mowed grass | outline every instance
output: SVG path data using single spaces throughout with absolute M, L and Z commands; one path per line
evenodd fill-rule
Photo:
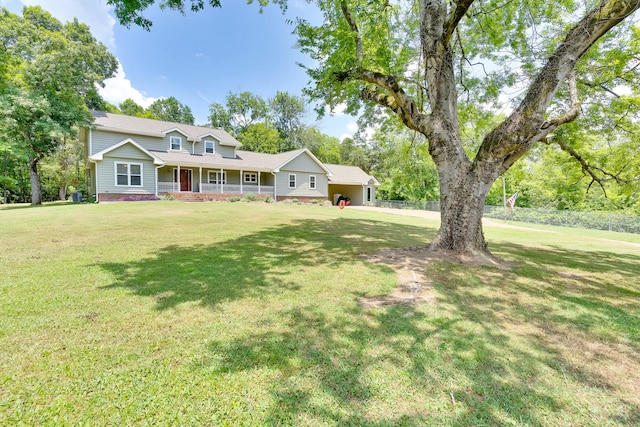
M 514 265 L 510 270 L 435 262 L 425 263 L 425 273 L 435 288 L 435 303 L 362 310 L 357 298 L 388 294 L 397 282 L 393 269 L 364 261 L 364 256 L 389 248 L 427 244 L 437 232 L 437 221 L 356 210 L 275 204 L 147 202 L 91 205 L 48 205 L 40 208 L 0 207 L 0 425 L 83 425 L 378 426 L 627 426 L 640 424 L 640 249 L 635 236 L 551 228 L 532 230 L 487 227 L 485 232 L 493 252 Z

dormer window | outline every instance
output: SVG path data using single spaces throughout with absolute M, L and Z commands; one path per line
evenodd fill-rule
M 179 151 L 183 148 L 181 146 L 182 142 L 182 138 L 177 136 L 171 136 L 170 139 L 170 149 L 173 150 Z
M 215 145 L 214 142 L 215 141 L 205 140 L 204 145 L 204 152 L 208 154 L 214 154 Z

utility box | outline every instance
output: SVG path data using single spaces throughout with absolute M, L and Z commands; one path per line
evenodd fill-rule
M 74 203 L 78 203 L 82 202 L 82 192 L 73 192 L 72 195 L 72 202 Z

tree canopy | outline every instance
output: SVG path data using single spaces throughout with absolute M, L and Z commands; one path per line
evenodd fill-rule
M 105 46 L 94 39 L 87 25 L 74 21 L 63 24 L 39 7 L 24 7 L 22 16 L 15 15 L 3 8 L 0 13 L 0 53 L 3 59 L 0 99 L 0 127 L 4 132 L 3 144 L 13 145 L 14 149 L 23 152 L 28 159 L 31 178 L 32 204 L 41 204 L 40 180 L 38 173 L 38 163 L 61 145 L 65 136 L 75 135 L 79 124 L 89 125 L 93 120 L 85 103 L 85 98 L 90 98 L 96 93 L 96 84 L 101 85 L 105 79 L 113 76 L 117 63 L 115 57 L 109 53 Z
M 191 109 L 187 106 L 178 101 L 175 97 L 172 96 L 168 98 L 164 98 L 154 101 L 146 110 L 158 119 L 167 121 L 193 125 L 195 121 Z

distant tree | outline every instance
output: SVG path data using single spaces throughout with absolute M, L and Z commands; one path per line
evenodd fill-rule
M 299 147 L 299 143 L 296 139 L 299 131 L 303 126 L 304 116 L 306 112 L 305 104 L 302 98 L 285 92 L 278 91 L 274 97 L 270 99 L 268 104 L 270 117 L 274 127 L 280 132 L 282 138 L 286 145 L 280 149 L 284 151 Z
M 372 173 L 382 183 L 378 190 L 380 198 L 395 200 L 438 200 L 438 177 L 435 165 L 429 156 L 423 135 L 402 128 L 401 124 L 396 120 L 390 119 L 388 123 L 377 131 L 374 135 L 369 148 L 374 163 Z
M 210 105 L 210 113 L 209 120 L 212 126 L 225 129 L 233 135 L 237 136 L 245 132 L 249 126 L 257 123 L 266 121 L 269 111 L 267 102 L 259 96 L 247 91 L 236 94 L 236 93 L 229 92 L 226 97 L 226 102 L 225 106 L 218 103 L 214 103 Z
M 66 200 L 69 190 L 74 191 L 80 189 L 79 187 L 84 181 L 84 168 L 80 168 L 83 155 L 83 147 L 78 138 L 76 136 L 63 139 L 59 148 L 54 154 L 44 159 L 42 163 L 42 174 L 44 178 L 47 178 L 52 187 L 57 187 L 57 195 L 59 200 Z
M 226 108 L 222 104 L 216 103 L 212 103 L 209 108 L 210 113 L 209 118 L 209 124 L 215 128 L 223 129 L 228 132 L 232 132 L 233 130 L 231 124 L 230 115 Z
M 337 164 L 341 162 L 340 150 L 341 148 L 339 139 L 322 133 L 317 127 L 313 126 L 309 127 L 303 127 L 297 130 L 297 135 L 296 139 L 300 147 L 308 148 L 322 163 Z
M 104 111 L 115 114 L 123 114 L 119 108 L 115 105 L 105 101 L 104 110 L 101 111 Z
M 178 101 L 175 97 L 171 96 L 172 97 L 160 99 L 155 101 L 147 108 L 147 112 L 153 114 L 157 119 L 167 121 L 191 125 L 193 125 L 195 120 L 190 107 L 187 106 Z
M 28 156 L 31 188 L 31 205 L 41 204 L 42 198 L 38 165 L 41 160 L 55 151 L 65 135 L 74 135 L 78 126 L 91 124 L 92 118 L 84 102 L 85 97 L 93 92 L 96 85 L 113 76 L 117 65 L 116 58 L 110 54 L 105 46 L 95 40 L 88 27 L 76 20 L 63 24 L 39 7 L 24 7 L 22 16 L 17 16 L 4 9 L 0 12 L 0 38 L 8 64 L 4 75 L 8 78 L 5 89 L 0 96 L 0 126 L 5 136 L 19 145 Z
M 118 107 L 122 114 L 126 115 L 139 117 L 143 117 L 145 113 L 145 109 L 134 101 L 133 99 L 128 98 L 121 102 Z
M 377 160 L 377 153 L 369 147 L 365 141 L 359 138 L 352 138 L 348 137 L 343 139 L 340 145 L 341 164 L 357 166 L 368 173 L 374 168 Z
M 93 90 L 91 90 L 86 94 L 84 98 L 86 107 L 92 110 L 103 111 L 107 111 L 108 107 L 108 103 L 102 98 L 98 92 L 97 88 L 93 88 Z
M 237 138 L 243 145 L 242 149 L 244 150 L 265 153 L 278 153 L 281 145 L 281 138 L 279 132 L 274 128 L 263 122 L 250 124 Z

